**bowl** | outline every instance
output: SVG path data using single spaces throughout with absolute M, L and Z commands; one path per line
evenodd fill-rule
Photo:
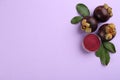
M 99 37 L 100 36 L 98 36 L 95 34 L 88 34 L 84 37 L 83 41 L 82 45 L 83 43 L 83 48 L 88 52 L 93 52 L 97 51 L 100 47 L 101 43 L 101 41 Z

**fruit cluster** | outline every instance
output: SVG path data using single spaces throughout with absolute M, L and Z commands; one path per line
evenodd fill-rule
M 81 30 L 89 34 L 85 37 L 85 38 L 83 42 L 85 42 L 86 45 L 87 42 L 87 46 L 85 45 L 83 46 L 86 47 L 88 47 L 89 46 L 92 50 L 93 52 L 93 50 L 96 51 L 96 56 L 101 58 L 100 59 L 100 60 L 103 65 L 108 65 L 109 61 L 110 61 L 110 57 L 108 52 L 114 53 L 116 52 L 115 47 L 113 43 L 109 42 L 111 40 L 115 37 L 116 33 L 116 29 L 114 24 L 112 23 L 108 23 L 101 25 L 103 26 L 98 27 L 99 23 L 102 23 L 108 21 L 113 15 L 112 8 L 106 4 L 98 6 L 99 7 L 96 7 L 93 13 L 93 16 L 90 16 L 90 12 L 88 8 L 85 4 L 80 3 L 78 4 L 77 4 L 76 8 L 77 12 L 81 15 L 80 16 L 76 16 L 72 18 L 71 23 L 74 24 L 81 23 Z M 98 39 L 96 38 L 101 38 L 99 39 L 101 44 L 97 47 L 99 48 L 96 48 L 97 50 L 94 49 L 94 45 L 96 45 L 97 45 L 97 43 L 95 39 Z M 95 33 L 93 34 L 92 32 L 95 32 L 96 30 L 96 35 Z M 92 44 L 93 44 L 93 45 L 89 45 L 89 43 Z M 99 28 L 98 30 L 97 32 L 97 28 Z M 92 36 L 92 38 L 89 37 Z M 88 50 L 90 51 L 89 48 Z

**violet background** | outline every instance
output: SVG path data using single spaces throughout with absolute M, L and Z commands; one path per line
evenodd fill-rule
M 120 53 L 119 55 L 120 49 L 119 39 L 120 29 L 120 17 L 119 4 L 119 0 L 0 0 L 0 80 L 120 80 Z M 99 58 L 95 57 L 95 53 L 86 53 L 81 47 L 80 48 L 84 33 L 79 31 L 79 24 L 77 25 L 72 25 L 70 22 L 71 18 L 77 15 L 78 15 L 75 9 L 76 4 L 80 2 L 86 4 L 89 8 L 91 12 L 92 13 L 95 7 L 102 4 L 106 3 L 110 5 L 113 9 L 113 13 L 114 15 L 108 22 L 112 22 L 116 24 L 117 31 L 117 35 L 116 36 L 112 41 L 116 46 L 117 52 L 115 55 L 111 54 L 111 60 L 108 66 L 106 67 L 102 66 L 99 60 Z

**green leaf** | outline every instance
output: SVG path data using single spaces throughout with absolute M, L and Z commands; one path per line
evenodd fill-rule
M 103 51 L 104 48 L 102 44 L 97 52 L 96 50 L 96 56 L 99 57 L 101 56 L 101 53 L 104 53 L 104 49 Z
M 79 3 L 80 4 L 77 4 L 76 8 L 78 13 L 82 15 L 83 17 L 91 15 L 90 14 L 90 12 L 87 6 L 83 4 Z
M 104 65 L 108 65 L 108 64 L 110 60 L 110 56 L 107 50 L 105 50 L 105 54 L 104 52 L 100 57 L 101 63 Z
M 104 47 L 110 52 L 112 53 L 116 53 L 116 50 L 114 44 L 110 42 L 103 42 Z
M 105 65 L 109 65 L 108 64 L 110 60 L 110 56 L 108 52 L 104 47 L 102 44 L 101 46 L 97 52 L 96 51 L 96 56 L 100 58 L 101 64 Z
M 71 22 L 72 24 L 76 24 L 80 22 L 81 21 L 83 17 L 79 16 L 76 16 L 72 18 Z

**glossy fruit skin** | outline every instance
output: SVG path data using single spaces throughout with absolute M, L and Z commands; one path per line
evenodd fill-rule
M 105 22 L 109 20 L 111 16 L 110 15 L 108 12 L 107 8 L 106 10 L 104 6 L 99 6 L 96 8 L 95 9 L 93 14 L 96 19 L 100 22 Z
M 87 16 L 83 18 L 81 22 L 84 20 L 86 20 L 87 23 L 90 24 L 91 32 L 97 31 L 96 30 L 98 26 L 98 23 L 96 19 L 94 17 L 90 16 Z M 84 25 L 82 24 L 81 24 L 82 26 Z
M 113 39 L 115 37 L 116 33 L 116 32 L 115 30 L 115 34 L 111 36 L 113 37 L 110 39 L 106 39 L 106 36 L 105 35 L 109 33 L 106 33 L 107 27 L 109 24 L 103 24 L 99 29 L 97 35 L 98 33 L 98 35 L 101 39 L 101 40 L 105 42 L 105 41 L 109 41 Z

